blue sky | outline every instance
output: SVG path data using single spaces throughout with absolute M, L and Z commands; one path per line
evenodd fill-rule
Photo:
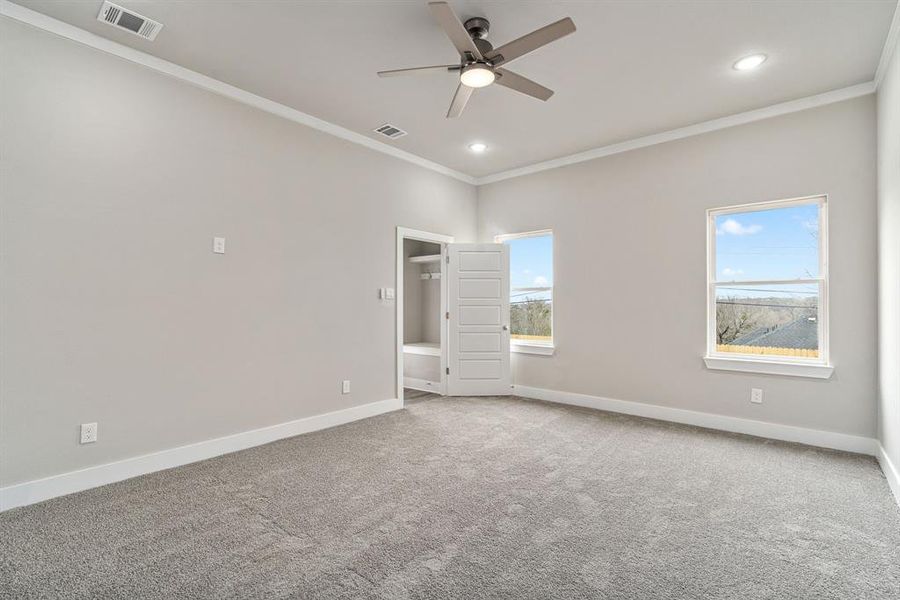
M 545 287 L 552 286 L 553 275 L 552 270 L 552 235 L 514 239 L 506 242 L 510 247 L 510 273 L 511 287 Z M 527 298 L 548 298 L 550 293 L 528 293 Z M 511 301 L 521 300 L 526 297 L 512 293 Z
M 780 209 L 723 215 L 716 217 L 716 272 L 719 281 L 813 278 L 818 276 L 818 205 L 803 205 Z
M 771 210 L 723 215 L 716 217 L 716 272 L 718 281 L 814 278 L 818 276 L 818 251 L 819 205 L 812 204 Z M 720 287 L 719 295 L 735 295 L 752 297 L 793 296 L 805 296 L 818 290 L 816 285 L 797 285 L 783 288 L 769 285 L 756 288 L 749 286 L 735 286 L 731 288 Z M 783 289 L 783 294 L 773 292 Z

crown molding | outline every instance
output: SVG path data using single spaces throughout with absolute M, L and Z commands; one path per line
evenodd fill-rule
M 478 186 L 592 160 L 599 158 L 741 125 L 826 105 L 874 93 L 876 89 L 875 83 L 871 81 L 856 85 L 774 105 L 703 122 L 692 125 L 597 148 L 582 152 L 478 178 L 475 182 Z
M 876 87 L 880 87 L 882 81 L 890 64 L 894 49 L 900 37 L 900 0 L 898 2 L 895 8 L 890 28 L 886 39 L 875 75 L 874 80 Z
M 329 134 L 348 141 L 470 184 L 476 183 L 474 177 L 410 153 L 279 103 L 141 51 L 102 37 L 82 29 L 6 0 L 0 0 L 0 15 L 29 25 L 67 39 L 138 64 L 206 90 L 244 104 Z
M 19 21 L 62 37 L 141 65 L 209 91 L 242 103 L 416 165 L 476 186 L 484 185 L 633 150 L 826 105 L 874 93 L 889 64 L 891 55 L 900 33 L 900 6 L 896 9 L 875 77 L 873 81 L 794 100 L 592 149 L 586 151 L 480 177 L 474 177 L 276 102 L 146 53 L 102 37 L 14 3 L 9 0 L 0 0 L 0 15 Z

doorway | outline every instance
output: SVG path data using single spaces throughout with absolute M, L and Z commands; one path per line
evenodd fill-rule
M 503 244 L 455 244 L 450 236 L 398 227 L 396 244 L 396 393 L 402 403 L 405 399 L 404 388 L 451 396 L 508 395 L 511 389 L 509 307 L 509 247 Z
M 446 395 L 447 348 L 446 313 L 446 280 L 444 274 L 446 262 L 447 244 L 454 242 L 452 236 L 399 227 L 397 233 L 396 295 L 396 385 L 397 397 L 403 402 L 406 388 Z

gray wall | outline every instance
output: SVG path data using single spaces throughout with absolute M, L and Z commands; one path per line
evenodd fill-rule
M 404 295 L 403 309 L 404 331 L 403 329 L 404 342 L 415 342 L 421 340 L 422 309 L 422 286 L 418 276 L 421 270 L 419 265 L 408 262 L 409 257 L 421 254 L 421 242 L 414 240 L 404 240 L 403 244 L 404 252 L 404 287 L 403 291 Z
M 878 126 L 878 242 L 879 264 L 879 392 L 878 396 L 879 434 L 882 445 L 896 467 L 900 469 L 900 44 L 896 44 L 888 71 L 879 89 L 877 104 Z
M 479 239 L 490 242 L 495 234 L 552 228 L 555 235 L 555 357 L 514 354 L 514 382 L 521 385 L 580 393 L 865 436 L 875 435 L 876 328 L 875 99 L 871 96 L 479 187 Z M 704 368 L 706 313 L 705 210 L 709 208 L 824 193 L 830 194 L 831 349 L 835 373 L 830 381 L 709 371 Z M 750 387 L 764 388 L 764 405 L 749 404 Z
M 476 193 L 474 187 L 216 96 L 122 60 L 0 18 L 0 111 L 2 115 L 2 365 L 0 399 L 0 486 L 10 484 L 339 409 L 394 397 L 394 304 L 377 300 L 377 288 L 394 284 L 396 225 L 455 235 L 462 242 L 475 238 Z M 78 446 L 78 424 L 99 421 L 99 443 Z M 210 252 L 213 235 L 227 236 L 228 252 L 223 256 Z M 352 379 L 352 395 L 340 395 L 340 380 Z
M 422 282 L 422 315 L 421 327 L 422 341 L 436 343 L 440 343 L 441 313 L 441 280 L 430 279 Z M 440 265 L 433 265 L 433 271 L 440 271 Z

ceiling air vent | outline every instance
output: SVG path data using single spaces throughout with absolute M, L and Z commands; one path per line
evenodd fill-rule
M 397 127 L 390 124 L 384 124 L 374 130 L 375 132 L 392 139 L 398 138 L 407 135 L 407 132 L 402 130 Z
M 104 1 L 97 18 L 100 21 L 124 30 L 148 40 L 153 41 L 164 26 L 161 23 L 147 18 L 108 1 Z

